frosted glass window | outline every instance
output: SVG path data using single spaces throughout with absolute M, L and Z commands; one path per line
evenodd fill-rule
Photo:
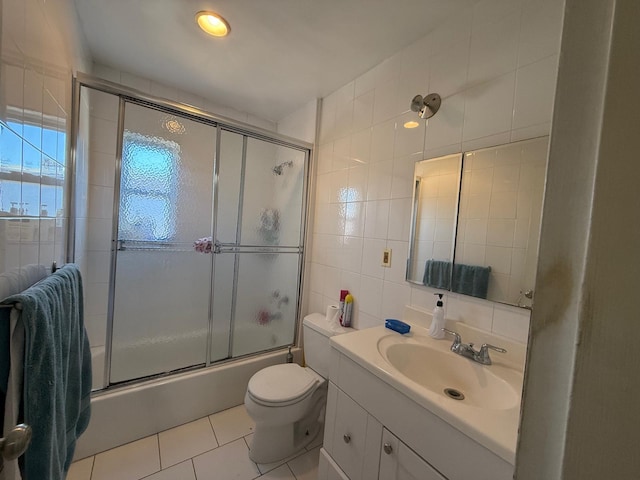
M 119 239 L 146 241 L 164 241 L 173 239 L 176 233 L 176 208 L 172 199 L 176 196 L 180 151 L 180 147 L 177 143 L 163 139 L 125 131 L 123 141 Z

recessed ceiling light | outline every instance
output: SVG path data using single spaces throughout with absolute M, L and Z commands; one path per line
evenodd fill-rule
M 200 28 L 208 34 L 218 37 L 225 37 L 230 31 L 230 27 L 227 21 L 220 15 L 211 11 L 201 11 L 196 14 L 196 20 Z
M 415 128 L 419 126 L 419 123 L 415 121 L 409 121 L 405 123 L 404 124 L 404 128 L 410 129 Z

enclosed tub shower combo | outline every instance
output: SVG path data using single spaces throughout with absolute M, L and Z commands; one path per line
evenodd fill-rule
M 75 168 L 72 207 L 73 219 L 69 251 L 79 264 L 95 265 L 98 255 L 108 259 L 109 270 L 94 273 L 87 284 L 87 299 L 93 325 L 94 381 L 96 412 L 87 436 L 99 438 L 99 417 L 107 422 L 119 401 L 140 402 L 149 395 L 155 399 L 160 391 L 168 406 L 186 400 L 192 412 L 169 414 L 172 419 L 150 420 L 135 433 L 119 436 L 118 441 L 127 440 L 241 403 L 249 376 L 264 366 L 279 361 L 279 349 L 296 343 L 303 261 L 310 151 L 309 144 L 213 115 L 193 107 L 153 97 L 110 82 L 79 74 L 75 91 L 75 138 L 89 138 L 89 144 L 75 143 Z M 237 366 L 237 375 L 228 373 L 235 365 L 227 360 L 245 357 Z M 210 397 L 197 402 L 183 398 L 190 394 Z M 105 302 L 91 305 L 102 292 Z M 104 340 L 94 332 L 107 331 Z M 109 242 L 100 236 L 107 231 Z

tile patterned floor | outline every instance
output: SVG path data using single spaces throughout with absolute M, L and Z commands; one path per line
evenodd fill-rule
M 316 480 L 320 445 L 322 441 L 322 431 L 306 449 L 291 457 L 272 464 L 256 464 L 248 458 L 249 447 L 254 426 L 243 405 L 241 405 L 113 449 L 73 463 L 66 480 L 252 480 L 258 478 L 262 480 Z

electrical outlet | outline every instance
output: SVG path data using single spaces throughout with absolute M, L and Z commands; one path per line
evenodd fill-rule
M 391 265 L 391 255 L 392 251 L 390 248 L 386 248 L 383 250 L 382 259 L 382 263 L 381 265 L 385 267 L 390 267 Z

